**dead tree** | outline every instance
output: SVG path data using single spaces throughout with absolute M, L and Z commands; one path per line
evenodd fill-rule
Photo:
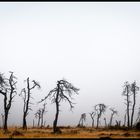
M 43 107 L 41 110 L 41 129 L 43 127 L 44 117 L 44 115 L 46 111 L 45 112 L 46 106 L 47 103 L 45 103 L 44 102 Z
M 10 77 L 8 79 L 3 76 L 3 74 L 0 74 L 0 95 L 1 93 L 4 97 L 4 124 L 3 128 L 6 133 L 7 130 L 7 123 L 9 111 L 11 107 L 13 100 L 13 99 L 17 93 L 16 90 L 16 86 L 17 82 L 16 79 L 17 79 L 13 74 L 13 72 L 8 72 L 10 73 Z
M 125 101 L 126 99 L 126 103 L 125 103 L 127 107 L 126 111 L 127 113 L 127 126 L 129 129 L 130 125 L 130 108 L 131 100 L 130 102 L 131 90 L 131 85 L 127 82 L 125 82 L 124 85 L 124 87 L 122 95 L 127 97 L 126 98 Z
M 112 113 L 111 114 L 109 126 L 113 126 L 112 125 L 113 118 L 116 113 L 117 116 L 118 112 L 113 108 L 110 108 L 110 110 Z
M 94 127 L 94 118 L 96 114 L 96 113 L 92 111 L 93 112 L 89 113 L 92 120 L 92 127 Z
M 86 120 L 86 113 L 82 113 L 84 114 L 81 114 L 80 121 L 79 119 L 78 127 L 84 127 L 84 123 Z
M 107 126 L 107 122 L 105 117 L 104 116 L 105 126 L 106 128 Z
M 133 121 L 135 109 L 136 101 L 136 96 L 137 92 L 139 89 L 139 88 L 136 84 L 136 82 L 133 82 L 131 85 L 131 89 L 133 97 L 133 103 L 132 108 L 131 121 L 131 127 L 133 127 Z
M 39 103 L 47 99 L 48 98 L 50 98 L 53 104 L 54 102 L 56 105 L 56 110 L 55 119 L 53 123 L 53 131 L 54 133 L 58 133 L 59 129 L 58 127 L 57 129 L 57 125 L 59 113 L 60 102 L 63 101 L 63 100 L 68 102 L 70 106 L 71 111 L 72 109 L 74 106 L 73 107 L 73 102 L 70 100 L 73 99 L 72 96 L 73 93 L 78 94 L 79 89 L 78 89 L 75 87 L 70 83 L 63 79 L 64 80 L 61 80 L 57 81 L 57 86 L 52 90 L 51 90 L 47 96 L 39 102 Z
M 40 126 L 41 114 L 41 109 L 39 109 L 35 114 L 35 118 L 38 118 L 38 126 L 37 124 L 38 128 Z
M 97 124 L 96 128 L 98 128 L 99 124 L 99 121 L 102 115 L 106 110 L 106 108 L 107 108 L 105 104 L 97 104 L 96 106 L 95 104 L 95 109 L 97 116 Z
M 115 126 L 116 128 L 120 128 L 121 124 L 121 121 L 117 121 L 116 119 L 116 125 Z
M 24 102 L 23 111 L 23 127 L 22 125 L 23 129 L 25 129 L 26 131 L 27 127 L 27 123 L 26 118 L 29 113 L 29 110 L 32 110 L 30 104 L 32 104 L 30 101 L 32 97 L 31 96 L 32 92 L 31 94 L 31 90 L 35 88 L 36 87 L 38 87 L 39 90 L 41 88 L 39 84 L 39 83 L 34 80 L 32 82 L 33 84 L 30 88 L 30 83 L 29 78 L 28 76 L 27 80 L 25 80 L 27 83 L 27 89 L 25 88 L 23 88 L 20 94 L 20 96 L 22 96 Z

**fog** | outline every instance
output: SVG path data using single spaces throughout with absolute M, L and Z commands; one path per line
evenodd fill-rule
M 18 94 L 14 99 L 10 112 L 8 120 L 8 125 L 22 125 L 23 105 L 23 100 L 18 95 L 26 85 L 24 81 L 28 76 L 32 80 L 38 81 L 42 87 L 41 90 L 34 89 L 32 92 L 34 106 L 32 104 L 33 111 L 30 112 L 27 118 L 28 125 L 31 125 L 34 118 L 34 114 L 42 104 L 35 104 L 47 95 L 56 85 L 57 80 L 64 78 L 76 87 L 80 89 L 79 94 L 74 96 L 75 107 L 71 113 L 68 103 L 63 102 L 60 107 L 61 112 L 58 121 L 58 125 L 77 125 L 82 113 L 86 113 L 87 115 L 86 125 L 91 126 L 91 119 L 88 113 L 93 110 L 93 106 L 99 103 L 105 103 L 108 107 L 107 112 L 103 115 L 107 117 L 107 122 L 109 121 L 110 115 L 109 107 L 115 107 L 120 114 L 112 121 L 119 120 L 123 121 L 126 107 L 124 103 L 126 99 L 122 96 L 123 86 L 125 81 L 133 82 L 136 81 L 138 86 L 140 86 L 140 39 L 140 3 L 138 2 L 0 2 L 0 48 L 1 52 L 0 57 L 0 72 L 6 74 L 4 75 L 9 76 L 9 71 L 13 71 L 18 80 L 17 89 Z M 47 125 L 52 125 L 55 113 L 55 104 L 50 104 L 52 103 L 47 99 L 47 112 L 44 117 Z M 3 113 L 3 96 L 0 94 L 0 113 Z M 136 117 L 139 105 L 140 96 L 138 93 L 137 98 L 135 118 Z M 0 125 L 2 124 L 1 115 L 0 117 Z M 102 116 L 102 125 L 104 125 L 103 118 Z

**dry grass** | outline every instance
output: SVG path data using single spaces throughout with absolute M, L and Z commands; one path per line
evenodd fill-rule
M 9 133 L 7 133 L 5 134 L 1 128 L 0 131 L 0 138 L 101 138 L 105 137 L 112 138 L 140 138 L 140 131 L 134 130 L 123 130 L 105 129 L 97 129 L 88 127 L 86 128 L 80 128 L 68 127 L 70 128 L 65 127 L 61 127 L 62 134 L 53 134 L 52 132 L 52 128 L 42 128 L 44 129 L 36 128 L 30 128 L 26 131 L 21 129 L 22 128 L 15 128 L 11 127 L 13 128 L 9 128 Z

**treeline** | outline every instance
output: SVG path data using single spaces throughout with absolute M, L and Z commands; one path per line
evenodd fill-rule
M 46 104 L 47 106 L 46 100 L 49 100 L 56 105 L 56 111 L 55 118 L 53 124 L 53 133 L 60 133 L 61 131 L 59 127 L 57 127 L 58 118 L 60 109 L 60 104 L 62 101 L 66 101 L 69 103 L 71 111 L 74 107 L 74 103 L 72 101 L 73 97 L 72 99 L 73 94 L 77 94 L 78 95 L 79 88 L 77 88 L 71 84 L 71 83 L 64 79 L 62 79 L 57 81 L 56 85 L 44 98 L 39 101 L 38 100 L 38 104 L 44 102 L 42 108 L 38 109 L 36 113 L 35 112 L 35 117 L 38 118 L 38 128 L 40 125 L 41 129 L 43 127 L 45 123 L 43 117 L 44 119 L 44 115 L 46 112 Z M 6 133 L 8 131 L 7 124 L 8 117 L 10 108 L 11 108 L 13 101 L 14 98 L 17 94 L 17 78 L 14 74 L 13 72 L 9 72 L 9 77 L 5 77 L 5 75 L 1 73 L 0 74 L 0 94 L 4 97 L 3 99 L 4 113 L 2 114 L 3 122 L 3 129 Z M 131 84 L 128 83 L 130 82 L 125 82 L 123 89 L 122 95 L 125 96 L 125 100 L 126 108 L 124 118 L 124 122 L 123 126 L 127 127 L 128 128 L 133 128 L 136 124 L 140 122 L 140 108 L 139 110 L 134 124 L 134 116 L 136 108 L 136 104 L 137 100 L 136 101 L 136 96 L 140 88 L 136 85 L 136 81 Z M 27 123 L 26 119 L 30 111 L 31 109 L 32 111 L 31 104 L 31 99 L 33 98 L 32 94 L 33 92 L 37 87 L 38 91 L 41 87 L 38 81 L 32 80 L 31 81 L 29 77 L 25 80 L 26 84 L 26 87 L 22 89 L 19 95 L 23 100 L 23 113 L 22 128 L 27 131 Z M 96 128 L 100 127 L 99 126 L 102 115 L 106 112 L 107 107 L 105 104 L 101 103 L 96 105 L 95 104 L 93 111 L 89 113 L 90 116 L 92 120 L 92 127 L 95 127 L 95 116 L 96 118 Z M 111 127 L 112 125 L 113 120 L 114 116 L 118 114 L 118 111 L 114 108 L 108 108 L 111 112 L 110 120 L 108 124 L 107 123 L 106 119 L 104 116 L 105 127 Z M 84 123 L 86 120 L 86 113 L 82 113 L 78 124 L 77 127 L 84 127 Z M 116 120 L 116 124 L 117 126 L 121 126 L 121 122 Z M 33 127 L 34 125 L 34 119 L 33 121 Z

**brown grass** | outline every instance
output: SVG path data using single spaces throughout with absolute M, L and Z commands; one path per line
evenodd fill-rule
M 112 138 L 140 138 L 140 131 L 134 130 L 123 130 L 105 129 L 97 129 L 88 127 L 84 128 L 68 127 L 61 127 L 62 134 L 53 134 L 52 132 L 52 128 L 41 128 L 43 129 L 37 128 L 28 128 L 27 131 L 23 130 L 20 128 L 14 128 L 12 127 L 8 129 L 9 131 L 10 132 L 5 134 L 1 128 L 0 131 L 0 138 L 101 138 L 105 137 Z

